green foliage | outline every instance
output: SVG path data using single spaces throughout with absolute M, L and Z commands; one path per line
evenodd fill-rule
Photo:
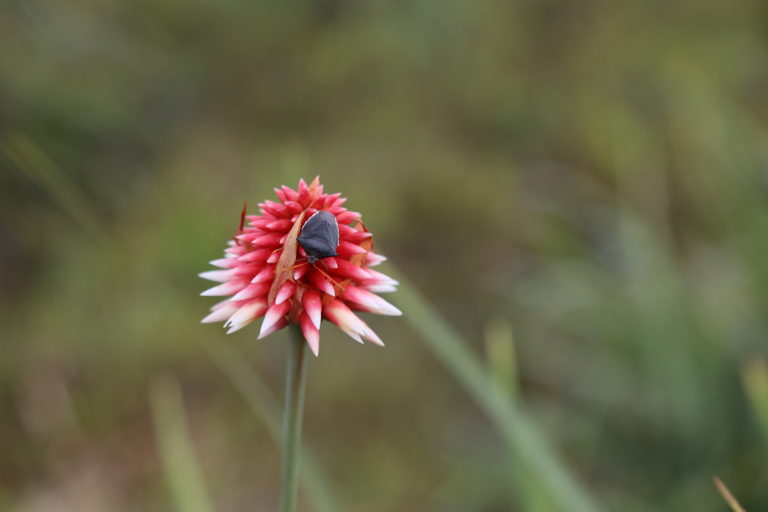
M 207 285 L 194 276 L 219 255 L 246 199 L 252 208 L 277 185 L 320 174 L 327 188 L 348 195 L 350 209 L 361 211 L 380 248 L 428 299 L 430 315 L 471 354 L 471 382 L 502 382 L 503 391 L 456 379 L 456 360 L 434 358 L 436 344 L 421 343 L 435 329 L 415 323 L 413 295 L 393 294 L 404 319 L 370 319 L 388 348 L 362 347 L 324 325 L 321 357 L 311 363 L 304 434 L 321 477 L 308 480 L 303 499 L 328 506 L 327 480 L 343 509 L 370 512 L 401 510 L 560 510 L 573 491 L 609 510 L 724 510 L 710 477 L 717 473 L 748 511 L 767 509 L 765 368 L 768 308 L 768 204 L 766 7 L 756 0 L 725 2 L 412 1 L 223 2 L 162 0 L 127 2 L 20 0 L 0 3 L 0 303 L 0 439 L 10 440 L 0 457 L 0 508 L 11 510 L 169 510 L 172 506 L 147 395 L 157 376 L 170 375 L 183 391 L 188 442 L 206 482 L 212 510 L 276 509 L 279 457 L 268 420 L 253 414 L 264 397 L 200 346 L 227 345 L 273 390 L 281 389 L 286 334 L 257 343 L 252 328 L 227 337 L 215 326 L 197 324 L 211 302 L 196 296 Z M 554 454 L 538 473 L 555 475 L 558 491 L 526 471 L 540 441 Z M 534 426 L 534 444 L 519 441 L 520 427 L 502 429 L 510 403 Z M 178 427 L 170 401 L 156 400 L 154 417 Z M 499 322 L 484 344 L 484 330 L 498 318 L 514 327 L 514 346 Z

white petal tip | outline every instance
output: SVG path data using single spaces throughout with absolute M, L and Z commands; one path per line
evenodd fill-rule
M 238 331 L 242 329 L 248 325 L 252 322 L 252 318 L 245 319 L 237 319 L 233 321 L 231 320 L 224 324 L 224 328 L 228 328 L 226 334 L 231 334 Z
M 359 343 L 364 344 L 363 340 L 358 333 L 354 332 L 355 331 L 346 330 L 345 332 L 353 339 Z
M 382 300 L 378 303 L 378 307 L 375 313 L 386 316 L 402 316 L 403 312 L 391 304 Z
M 265 317 L 260 330 L 257 340 L 263 339 L 267 337 L 278 330 L 279 330 L 280 318 L 270 319 L 272 318 Z
M 368 290 L 375 293 L 382 293 L 395 292 L 397 288 L 393 285 L 387 285 L 381 284 L 383 285 L 372 285 L 367 287 Z
M 237 309 L 229 305 L 226 305 L 218 309 L 212 311 L 201 320 L 201 323 L 205 324 L 216 323 L 224 321 L 228 319 Z
M 374 332 L 369 330 L 369 331 L 363 334 L 363 337 L 370 342 L 379 346 L 384 347 L 384 343 L 383 342 Z
M 199 295 L 204 296 L 228 296 L 233 294 L 234 292 L 239 291 L 239 287 L 235 284 L 229 283 L 225 283 L 208 289 L 204 291 Z
M 198 274 L 198 277 L 208 280 L 216 282 L 226 282 L 232 275 L 232 270 L 210 270 Z

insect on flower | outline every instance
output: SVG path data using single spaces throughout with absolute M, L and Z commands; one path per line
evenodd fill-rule
M 223 321 L 228 333 L 238 331 L 258 318 L 263 317 L 259 338 L 263 338 L 289 324 L 298 324 L 315 355 L 319 353 L 319 332 L 322 318 L 329 320 L 358 342 L 368 341 L 383 346 L 382 341 L 356 313 L 363 312 L 391 315 L 402 314 L 397 308 L 376 294 L 395 290 L 398 282 L 371 268 L 386 259 L 373 251 L 373 237 L 363 224 L 359 213 L 348 210 L 342 206 L 346 200 L 339 194 L 325 194 L 318 177 L 308 185 L 301 179 L 297 191 L 285 186 L 274 190 L 281 202 L 267 201 L 260 204 L 260 215 L 243 215 L 241 225 L 222 258 L 210 263 L 220 269 L 201 273 L 200 277 L 222 283 L 202 293 L 207 296 L 223 296 L 228 297 L 212 307 L 211 313 L 203 319 L 204 324 Z
M 336 217 L 330 212 L 321 210 L 312 215 L 306 222 L 302 228 L 298 241 L 301 245 L 308 256 L 308 262 L 312 264 L 320 259 L 338 256 L 336 249 L 339 243 L 339 227 Z

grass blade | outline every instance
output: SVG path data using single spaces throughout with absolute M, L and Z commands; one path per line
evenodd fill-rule
M 488 370 L 499 386 L 510 393 L 511 398 L 516 398 L 518 394 L 518 380 L 516 364 L 516 357 L 513 334 L 511 326 L 507 320 L 502 318 L 498 318 L 488 323 L 485 330 L 485 340 L 486 362 Z
M 0 149 L 25 175 L 36 183 L 51 196 L 54 201 L 85 229 L 93 234 L 107 236 L 102 223 L 79 187 L 41 148 L 25 135 L 19 133 L 5 136 L 0 142 Z
M 192 447 L 188 429 L 181 391 L 177 381 L 168 377 L 161 377 L 153 381 L 150 388 L 150 403 L 155 425 L 158 447 L 173 498 L 178 512 L 212 512 L 213 508 L 206 487 L 203 475 Z
M 468 345 L 456 331 L 452 329 L 422 296 L 399 272 L 393 271 L 392 275 L 401 282 L 398 295 L 398 304 L 405 313 L 404 317 L 422 337 L 431 351 L 446 367 L 490 418 L 509 447 L 520 459 L 527 469 L 533 472 L 549 489 L 554 500 L 559 503 L 561 509 L 573 512 L 596 512 L 599 508 L 573 478 L 522 408 L 509 399 L 509 395 L 485 370 L 478 358 L 468 349 Z
M 742 369 L 742 379 L 750 404 L 753 413 L 766 442 L 768 442 L 768 368 L 762 359 L 754 359 L 746 364 Z
M 745 512 L 744 508 L 740 504 L 732 494 L 726 485 L 722 481 L 718 476 L 713 476 L 713 482 L 718 491 L 729 506 L 733 512 Z

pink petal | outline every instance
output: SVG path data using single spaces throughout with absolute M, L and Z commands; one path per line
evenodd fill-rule
M 346 237 L 352 235 L 354 235 L 360 233 L 367 233 L 364 231 L 359 231 L 351 227 L 341 224 L 339 226 L 339 233 L 341 237 Z M 370 239 L 370 235 L 369 233 L 369 237 Z
M 284 185 L 281 188 L 284 193 L 286 198 L 284 201 L 286 200 L 291 201 L 297 201 L 297 200 L 299 196 L 298 192 L 295 191 L 289 187 L 288 187 Z
M 283 190 L 282 189 L 274 188 L 274 191 L 280 200 L 284 202 L 287 200 L 287 196 Z
M 246 248 L 242 245 L 235 245 L 234 241 L 230 241 L 227 243 L 231 245 L 225 249 L 225 253 L 234 256 L 241 256 L 246 253 Z
M 268 200 L 259 205 L 262 211 L 266 212 L 272 215 L 277 218 L 289 216 L 289 211 L 287 207 L 282 204 L 272 201 Z
M 282 233 L 268 233 L 270 234 L 263 235 L 256 238 L 251 242 L 254 246 L 263 247 L 273 247 L 279 244 L 281 239 L 283 235 Z
M 202 296 L 226 296 L 234 294 L 240 291 L 247 285 L 247 281 L 239 280 L 233 280 L 226 283 L 216 286 L 205 291 L 200 294 Z
M 231 316 L 239 309 L 238 305 L 228 300 L 225 305 L 212 310 L 212 312 L 202 319 L 200 323 L 214 323 L 224 321 L 228 319 Z
M 236 302 L 231 297 L 223 300 L 213 305 L 209 310 L 214 311 L 227 306 L 227 305 L 232 304 Z M 235 304 L 239 307 L 243 304 Z
M 346 286 L 342 293 L 342 297 L 363 307 L 365 311 L 383 315 L 396 316 L 403 315 L 400 310 L 382 298 L 362 288 L 353 286 Z
M 335 292 L 333 286 L 322 273 L 315 268 L 312 268 L 308 273 L 307 278 L 310 283 L 316 288 L 321 291 L 331 296 L 335 296 Z
M 272 333 L 287 325 L 287 321 L 285 317 L 291 306 L 289 302 L 284 302 L 281 304 L 276 304 L 272 306 L 266 311 L 258 339 L 262 339 Z
M 266 225 L 266 228 L 273 231 L 285 232 L 291 229 L 293 224 L 287 217 L 282 219 L 274 220 Z
M 387 284 L 375 284 L 373 285 L 365 285 L 366 289 L 372 292 L 377 293 L 387 293 L 396 291 L 396 286 Z
M 265 234 L 259 231 L 257 232 L 252 232 L 236 234 L 234 238 L 240 242 L 245 242 L 249 243 L 256 238 Z
M 306 290 L 303 295 L 302 300 L 302 305 L 309 318 L 317 329 L 319 330 L 322 316 L 322 303 L 321 294 L 314 290 Z
M 301 212 L 305 209 L 302 205 L 295 201 L 289 201 L 285 203 L 285 205 L 292 214 L 297 214 Z
M 335 324 L 352 338 L 361 343 L 363 337 L 374 343 L 384 345 L 371 329 L 345 305 L 340 300 L 336 299 L 325 306 L 323 310 L 325 317 Z
M 267 257 L 266 262 L 269 264 L 276 264 L 279 260 L 281 256 L 282 252 L 282 250 L 278 250 L 273 252 L 272 252 L 268 258 Z
M 216 267 L 225 269 L 234 267 L 238 265 L 238 258 L 222 258 L 213 260 L 208 263 Z
M 380 346 L 385 346 L 382 340 L 377 336 L 375 332 L 366 325 L 366 332 L 361 336 L 370 342 Z
M 267 294 L 270 288 L 271 284 L 269 281 L 265 282 L 250 284 L 232 297 L 232 300 L 247 300 L 259 296 Z
M 273 253 L 273 249 L 267 248 L 261 248 L 249 252 L 241 256 L 237 260 L 240 262 L 246 263 L 251 262 L 262 262 L 266 261 L 268 257 Z
M 298 196 L 297 202 L 304 204 L 308 204 L 310 197 L 309 190 L 305 181 L 302 178 L 299 183 L 298 190 L 299 198 Z
M 334 270 L 334 274 L 358 280 L 366 280 L 371 278 L 369 274 L 362 268 L 344 259 L 338 259 L 338 269 Z
M 358 245 L 352 244 L 348 242 L 342 241 L 338 246 L 336 250 L 340 257 L 348 259 L 349 257 L 360 254 L 365 254 L 366 250 Z
M 297 288 L 296 284 L 292 281 L 286 281 L 279 290 L 275 298 L 275 304 L 280 304 L 284 302 L 289 298 L 293 296 Z
M 225 327 L 229 327 L 227 334 L 233 333 L 241 329 L 249 324 L 262 315 L 263 315 L 267 308 L 266 305 L 266 301 L 262 298 L 247 303 L 238 309 L 237 312 L 232 315 L 225 324 Z
M 330 208 L 334 204 L 337 199 L 341 197 L 341 193 L 334 193 L 332 194 L 328 194 L 325 198 L 324 203 L 324 207 L 326 208 Z
M 295 268 L 293 272 L 293 276 L 296 281 L 301 280 L 310 268 L 309 264 L 305 262 L 306 263 Z
M 323 264 L 330 270 L 334 270 L 338 268 L 338 263 L 335 257 L 327 257 L 322 260 Z
M 347 228 L 350 230 L 343 233 L 341 233 L 341 228 L 346 226 L 340 226 L 340 238 L 345 241 L 355 244 L 359 244 L 365 240 L 371 238 L 372 235 L 369 232 L 352 230 L 351 228 Z
M 263 269 L 264 265 L 261 261 L 260 263 L 253 263 L 241 264 L 232 270 L 235 276 L 242 276 L 249 279 L 258 272 Z
M 372 252 L 369 252 L 366 256 L 365 260 L 365 264 L 370 267 L 378 265 L 383 262 L 387 259 L 385 256 L 379 255 Z
M 364 269 L 369 275 L 369 279 L 365 281 L 370 284 L 383 284 L 388 285 L 395 286 L 400 283 L 386 275 L 371 269 Z
M 269 217 L 257 216 L 247 216 L 250 226 L 254 228 L 260 228 L 262 229 L 268 225 L 273 219 Z
M 319 329 L 315 326 L 313 322 L 306 313 L 302 313 L 299 323 L 303 334 L 307 342 L 315 356 L 319 356 Z
M 251 282 L 253 284 L 262 282 L 271 281 L 274 279 L 275 271 L 275 267 L 272 265 L 267 266 L 254 276 Z
M 200 273 L 197 275 L 201 278 L 216 282 L 225 282 L 229 280 L 234 275 L 234 271 L 231 269 L 227 270 L 213 270 Z
M 270 335 L 287 326 L 288 325 L 288 321 L 286 317 L 282 317 L 267 330 L 260 332 L 258 339 L 259 340 L 263 339 Z
M 336 216 L 338 224 L 349 224 L 360 219 L 361 215 L 360 213 L 352 211 L 345 211 Z

